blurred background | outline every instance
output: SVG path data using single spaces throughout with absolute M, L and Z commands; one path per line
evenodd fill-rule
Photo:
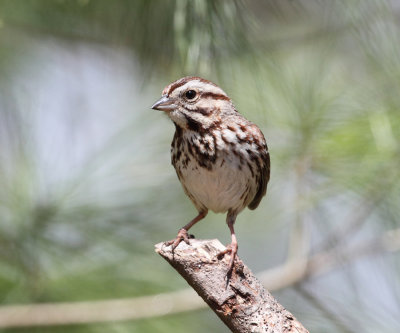
M 175 237 L 177 230 L 197 214 L 183 190 L 170 163 L 169 149 L 175 127 L 164 114 L 150 109 L 168 83 L 185 75 L 200 75 L 215 82 L 227 92 L 240 112 L 262 128 L 270 148 L 272 171 L 268 194 L 257 210 L 240 213 L 236 225 L 240 256 L 282 303 L 312 332 L 400 332 L 400 299 L 400 35 L 400 1 L 305 1 L 117 0 L 0 0 L 0 326 L 2 332 L 228 332 L 212 311 L 199 305 L 189 306 L 195 296 L 184 296 L 179 310 L 173 304 L 188 284 L 154 252 L 154 244 Z M 223 244 L 231 242 L 224 216 L 211 213 L 191 231 L 198 238 L 218 238 Z M 97 313 L 106 300 L 131 300 L 128 310 L 123 302 L 102 317 L 106 322 L 93 322 L 88 313 L 93 310 Z M 57 313 L 50 316 L 38 304 L 74 302 L 68 309 L 49 306 Z M 86 308 L 79 311 L 79 322 L 68 317 L 84 300 Z M 60 318 L 60 325 L 47 326 L 49 318 Z M 129 310 L 133 313 L 122 318 L 117 314 Z

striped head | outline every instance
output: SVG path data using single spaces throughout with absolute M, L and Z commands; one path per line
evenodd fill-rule
M 168 85 L 162 92 L 162 97 L 151 107 L 156 110 L 165 111 L 174 123 L 181 128 L 193 130 L 206 129 L 210 127 L 217 122 L 219 122 L 224 115 L 228 115 L 236 112 L 236 111 L 230 99 L 223 90 L 213 83 L 207 80 L 197 77 L 184 77 Z

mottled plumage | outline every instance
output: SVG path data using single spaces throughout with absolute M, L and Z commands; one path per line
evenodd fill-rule
M 172 243 L 174 249 L 182 239 L 188 243 L 187 230 L 206 215 L 209 210 L 219 213 L 227 212 L 227 222 L 232 234 L 232 243 L 226 252 L 232 252 L 230 264 L 231 271 L 237 250 L 237 243 L 233 227 L 237 215 L 246 207 L 256 209 L 266 192 L 270 174 L 270 162 L 268 150 L 263 134 L 257 126 L 243 117 L 235 108 L 232 102 L 223 90 L 210 81 L 197 77 L 185 77 L 170 84 L 163 90 L 161 99 L 153 105 L 154 109 L 165 111 L 175 125 L 176 129 L 171 146 L 171 160 L 184 190 L 199 212 L 197 217 L 180 230 L 176 239 Z

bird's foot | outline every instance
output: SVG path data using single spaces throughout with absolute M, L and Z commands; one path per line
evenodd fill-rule
M 175 239 L 165 242 L 165 245 L 168 246 L 172 245 L 172 251 L 174 251 L 181 241 L 183 241 L 187 244 L 190 245 L 189 238 L 189 234 L 188 236 L 187 230 L 182 228 L 183 229 L 180 229 Z
M 228 245 L 225 250 L 221 251 L 217 256 L 219 257 L 217 258 L 223 257 L 225 254 L 230 253 L 231 253 L 231 255 L 229 263 L 228 275 L 230 275 L 232 272 L 234 266 L 234 262 L 238 251 L 238 244 L 236 243 L 232 243 Z

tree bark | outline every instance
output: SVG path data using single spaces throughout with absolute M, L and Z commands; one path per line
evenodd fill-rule
M 217 257 L 226 248 L 217 240 L 199 240 L 191 239 L 189 245 L 182 241 L 172 253 L 171 246 L 165 246 L 163 242 L 156 245 L 156 252 L 169 262 L 228 327 L 233 332 L 304 333 L 309 333 L 296 318 L 280 304 L 276 300 L 263 286 L 256 278 L 247 266 L 237 257 L 231 276 L 227 278 L 229 255 Z

